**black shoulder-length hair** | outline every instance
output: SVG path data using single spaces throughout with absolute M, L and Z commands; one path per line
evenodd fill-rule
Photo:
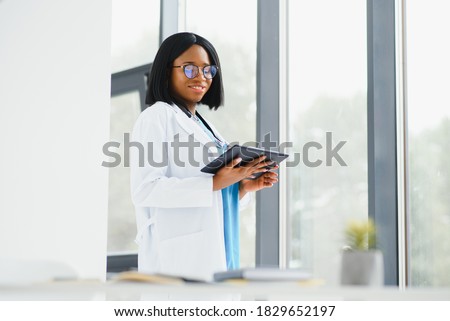
M 182 102 L 171 94 L 169 88 L 169 83 L 172 67 L 174 60 L 194 44 L 202 46 L 207 52 L 212 65 L 217 65 L 219 69 L 218 73 L 213 79 L 211 86 L 202 99 L 200 103 L 204 104 L 215 110 L 223 104 L 223 83 L 221 73 L 221 68 L 218 55 L 214 47 L 209 41 L 202 37 L 193 33 L 187 32 L 181 32 L 170 36 L 163 41 L 156 55 L 152 65 L 148 80 L 148 87 L 146 97 L 146 104 L 151 105 L 158 101 L 162 101 L 170 104 L 174 103 L 178 105 L 186 107 Z

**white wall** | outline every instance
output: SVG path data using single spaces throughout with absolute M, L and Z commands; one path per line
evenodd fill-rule
M 72 266 L 83 278 L 104 278 L 106 261 L 107 185 L 108 171 L 100 165 L 103 159 L 102 146 L 109 138 L 110 50 L 110 31 L 111 3 L 107 0 L 83 0 L 71 1 L 49 0 L 1 0 L 0 5 L 0 258 L 48 259 L 64 262 Z

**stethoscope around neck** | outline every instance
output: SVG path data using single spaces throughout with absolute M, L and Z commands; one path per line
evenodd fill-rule
M 187 108 L 183 106 L 179 106 L 179 107 L 188 117 L 189 118 L 193 118 L 195 121 L 200 122 L 211 132 L 215 139 L 215 143 L 219 149 L 223 149 L 227 145 L 220 139 L 219 139 L 207 122 L 204 119 L 198 112 L 199 111 L 195 111 L 195 115 L 191 113 L 188 108 Z

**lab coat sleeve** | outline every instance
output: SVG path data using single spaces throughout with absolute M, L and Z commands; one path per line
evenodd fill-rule
M 163 145 L 170 146 L 167 131 L 168 123 L 167 108 L 160 108 L 151 106 L 154 110 L 143 112 L 138 119 L 134 127 L 132 137 L 132 144 L 140 145 L 144 148 L 131 146 L 130 148 L 131 182 L 131 188 L 132 200 L 135 206 L 142 207 L 176 208 L 197 207 L 211 207 L 213 203 L 213 182 L 212 176 L 201 176 L 182 178 L 168 176 L 169 166 L 167 148 Z M 149 149 L 153 162 L 160 164 L 156 166 L 150 165 L 148 160 L 149 156 Z

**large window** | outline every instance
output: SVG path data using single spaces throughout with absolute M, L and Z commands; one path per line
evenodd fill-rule
M 367 156 L 367 68 L 366 9 L 365 1 L 355 0 L 336 1 L 332 0 L 293 0 L 288 2 L 288 93 L 288 138 L 293 144 L 291 162 L 298 163 L 287 167 L 289 230 L 288 240 L 289 250 L 289 266 L 305 268 L 324 279 L 330 284 L 337 284 L 339 280 L 340 252 L 345 244 L 344 235 L 344 226 L 349 219 L 366 219 L 368 215 Z M 338 152 L 339 158 L 327 159 L 331 149 L 341 146 Z
M 134 207 L 131 201 L 130 192 L 130 172 L 128 167 L 125 167 L 122 161 L 120 166 L 110 168 L 109 177 L 108 225 L 108 253 L 123 253 L 136 252 L 137 246 L 133 241 L 136 235 L 136 226 L 134 212 Z M 119 142 L 122 147 L 124 144 L 124 135 L 130 132 L 141 110 L 140 96 L 138 90 L 116 95 L 111 98 L 110 135 L 110 141 Z M 123 148 L 115 150 L 120 156 L 123 162 L 124 157 Z
M 450 9 L 450 3 L 446 1 L 432 0 L 428 1 L 409 1 L 406 6 L 407 62 L 407 89 L 409 156 L 409 196 L 410 202 L 409 233 L 409 260 L 410 266 L 409 281 L 412 286 L 450 286 L 450 203 L 448 195 L 450 188 L 450 174 L 448 162 L 450 155 L 450 99 L 448 95 L 450 67 L 450 47 L 448 39 L 448 32 L 450 25 L 447 15 Z
M 111 43 L 111 68 L 113 73 L 150 63 L 155 55 L 159 45 L 160 2 L 160 0 L 133 0 L 129 1 L 119 0 L 112 0 L 112 20 Z
M 402 167 L 403 158 L 395 158 L 396 145 L 395 120 L 395 96 L 402 94 L 393 88 L 396 78 L 394 60 L 394 27 L 390 30 L 395 4 L 406 3 L 398 1 L 381 2 L 353 0 L 287 0 L 287 97 L 283 96 L 284 89 L 278 79 L 284 69 L 277 59 L 265 60 L 260 69 L 262 87 L 273 97 L 279 94 L 282 100 L 287 99 L 287 109 L 279 110 L 277 104 L 261 102 L 256 111 L 257 21 L 262 25 L 278 20 L 275 13 L 265 11 L 257 18 L 257 0 L 184 0 L 179 2 L 179 17 L 163 16 L 186 24 L 178 25 L 179 29 L 197 33 L 209 39 L 215 46 L 221 59 L 225 91 L 225 106 L 214 112 L 202 106 L 199 111 L 216 126 L 229 142 L 251 142 L 256 140 L 257 123 L 266 125 L 268 115 L 278 115 L 285 124 L 276 123 L 273 127 L 287 133 L 287 140 L 293 143 L 285 180 L 280 181 L 281 197 L 287 190 L 287 202 L 275 193 L 261 193 L 268 202 L 281 204 L 287 216 L 287 232 L 266 233 L 278 228 L 268 224 L 255 227 L 255 203 L 241 214 L 241 266 L 255 266 L 255 248 L 265 252 L 268 243 L 275 244 L 269 257 L 261 261 L 277 262 L 276 248 L 283 248 L 287 239 L 287 266 L 308 269 L 331 285 L 339 283 L 340 252 L 345 245 L 344 226 L 351 219 L 366 219 L 371 214 L 379 224 L 379 241 L 392 247 L 386 253 L 390 285 L 403 280 L 396 275 L 403 259 L 397 252 L 399 247 L 408 249 L 408 282 L 414 286 L 448 286 L 450 263 L 450 203 L 446 194 L 450 187 L 450 176 L 447 164 L 448 147 L 450 143 L 450 119 L 449 99 L 445 94 L 450 82 L 446 77 L 450 73 L 449 50 L 446 32 L 450 25 L 444 14 L 450 9 L 446 1 L 437 0 L 408 2 L 406 8 L 406 72 L 407 138 L 408 192 L 406 242 L 395 242 L 404 235 L 396 229 L 397 216 L 402 217 L 397 205 L 402 204 L 396 194 L 396 170 Z M 113 72 L 150 63 L 158 47 L 159 1 L 132 1 L 133 5 L 118 0 L 113 1 Z M 108 248 L 110 253 L 134 251 L 134 214 L 129 197 L 127 172 L 118 167 L 110 175 L 110 214 Z M 117 93 L 112 100 L 111 138 L 120 142 L 123 132 L 129 131 L 142 103 L 142 84 Z M 260 33 L 262 56 L 273 48 L 280 54 L 286 47 L 278 48 L 278 38 Z M 393 177 L 388 186 L 380 184 L 380 178 Z M 267 213 L 266 208 L 260 208 L 260 214 L 277 216 L 276 210 Z M 380 209 L 386 200 L 390 205 L 388 213 Z M 378 213 L 367 213 L 374 203 Z M 262 0 L 259 5 L 278 5 Z
M 225 105 L 216 111 L 209 111 L 207 107 L 201 107 L 198 111 L 214 124 L 224 137 L 230 142 L 254 142 L 256 138 L 256 74 L 257 4 L 256 0 L 230 0 L 226 1 L 218 0 L 186 0 L 186 30 L 199 34 L 212 42 L 218 52 L 221 62 L 224 81 Z M 253 201 L 250 206 L 240 213 L 241 239 L 241 266 L 254 266 L 255 262 L 255 206 Z
M 145 74 L 157 51 L 159 44 L 159 34 L 160 0 L 134 0 L 130 1 L 118 0 L 113 0 L 112 11 L 112 26 L 111 37 L 112 87 L 110 126 L 110 141 L 119 142 L 121 147 L 113 151 L 119 153 L 122 161 L 119 166 L 110 168 L 109 177 L 108 226 L 108 255 L 136 253 L 138 248 L 134 242 L 136 234 L 135 212 L 131 199 L 129 177 L 129 168 L 124 166 L 123 158 L 124 135 L 131 133 L 134 123 L 138 116 L 144 103 L 145 87 Z

